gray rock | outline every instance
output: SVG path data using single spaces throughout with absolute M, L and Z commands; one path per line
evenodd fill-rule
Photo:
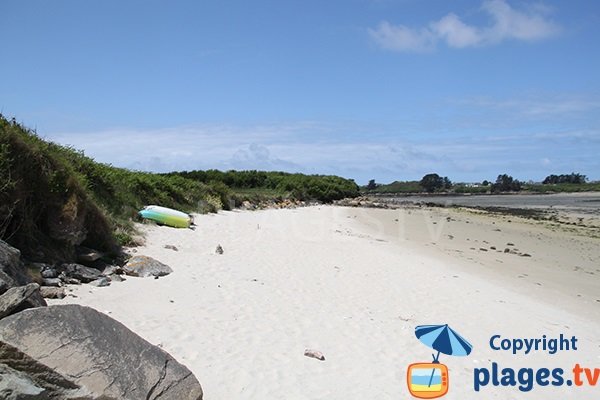
M 105 277 L 101 277 L 93 281 L 89 282 L 89 284 L 94 286 L 101 287 L 109 286 L 111 282 L 109 278 Z
M 123 267 L 123 271 L 128 275 L 140 277 L 146 277 L 153 276 L 158 277 L 167 275 L 174 271 L 170 267 L 148 256 L 133 256 Z
M 84 247 L 78 247 L 77 252 L 77 261 L 84 264 L 90 264 L 100 259 L 103 255 L 102 253 L 95 250 Z
M 76 305 L 60 305 L 51 307 L 31 309 L 0 320 L 0 344 L 15 349 L 27 356 L 29 362 L 17 364 L 20 370 L 27 369 L 31 370 L 30 362 L 42 364 L 69 383 L 90 394 L 91 398 L 132 399 L 202 399 L 203 394 L 200 384 L 191 372 L 161 349 L 147 342 L 120 323 L 93 309 Z
M 121 276 L 121 275 L 114 274 L 109 276 L 110 280 L 111 278 L 111 282 L 122 282 L 126 280 L 127 279 Z
M 58 299 L 62 299 L 62 298 L 66 297 L 65 289 L 62 287 L 53 287 L 44 286 L 40 287 L 40 294 L 41 294 L 43 298 Z
M 224 253 L 224 251 L 221 245 L 219 244 L 216 248 L 215 252 L 220 255 Z
M 31 283 L 27 285 L 15 287 L 8 289 L 5 293 L 0 296 L 0 319 L 29 308 L 46 306 L 47 305 L 45 301 L 42 297 L 39 290 L 39 285 L 36 283 Z
M 317 359 L 321 361 L 325 361 L 325 357 L 324 356 L 320 351 L 311 349 L 306 349 L 304 353 L 304 355 L 308 357 Z
M 108 266 L 104 267 L 101 273 L 102 276 L 109 276 L 115 274 L 122 274 L 123 272 L 121 267 L 113 265 L 106 265 Z
M 56 269 L 49 267 L 51 268 L 46 268 L 41 270 L 41 276 L 44 278 L 56 278 L 58 277 L 58 273 L 56 270 Z
M 40 399 L 73 400 L 93 399 L 91 395 L 72 381 L 30 357 L 16 348 L 0 341 L 0 398 L 8 400 Z
M 74 278 L 84 283 L 90 282 L 96 279 L 100 276 L 100 271 L 96 269 L 78 264 L 73 263 L 71 264 L 62 264 L 61 268 L 65 275 L 70 278 Z
M 1 270 L 0 271 L 0 295 L 4 293 L 10 288 L 16 286 L 15 282 L 11 277 Z
M 64 283 L 69 284 L 73 284 L 80 285 L 81 283 L 81 281 L 75 278 L 68 277 L 64 272 L 61 272 L 59 275 L 59 279 L 61 279 Z
M 12 279 L 15 285 L 24 285 L 31 282 L 24 272 L 24 268 L 20 259 L 21 254 L 19 250 L 9 245 L 0 239 L 0 271 Z
M 43 278 L 42 281 L 43 286 L 61 287 L 63 284 L 62 280 L 58 278 Z
M 21 255 L 19 250 L 9 245 L 5 241 L 0 240 L 0 265 L 4 267 L 17 267 L 20 263 L 20 255 Z
M 178 248 L 176 246 L 172 245 L 166 245 L 162 246 L 166 249 L 169 249 L 174 251 L 178 251 Z

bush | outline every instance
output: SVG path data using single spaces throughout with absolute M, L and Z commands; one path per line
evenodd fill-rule
M 562 184 L 566 183 L 571 184 L 585 184 L 587 181 L 587 176 L 577 173 L 570 173 L 572 174 L 551 175 L 547 176 L 542 183 L 545 184 Z
M 496 182 L 492 185 L 491 190 L 493 193 L 515 191 L 521 191 L 521 182 L 506 174 L 498 175 Z
M 420 186 L 426 191 L 430 193 L 444 189 L 449 190 L 452 186 L 452 184 L 448 177 L 440 177 L 437 173 L 432 173 L 424 176 L 420 182 Z

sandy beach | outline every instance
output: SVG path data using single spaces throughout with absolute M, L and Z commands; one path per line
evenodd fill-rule
M 474 392 L 474 370 L 497 364 L 502 368 L 563 368 L 568 379 L 575 364 L 593 368 L 600 368 L 600 239 L 584 231 L 506 216 L 496 216 L 459 209 L 412 207 L 395 210 L 318 206 L 295 209 L 227 212 L 196 216 L 196 230 L 141 225 L 146 243 L 130 252 L 151 256 L 171 266 L 173 273 L 159 279 L 129 277 L 108 287 L 68 286 L 70 296 L 51 304 L 75 303 L 90 306 L 115 318 L 147 340 L 165 349 L 194 373 L 202 385 L 207 399 L 410 399 L 405 378 L 409 363 L 430 362 L 432 350 L 417 340 L 413 331 L 418 324 L 449 324 L 474 346 L 468 357 L 440 356 L 451 372 L 448 399 L 598 398 L 598 387 L 538 386 L 527 394 L 514 387 L 486 385 Z M 496 334 L 504 338 L 557 338 L 561 335 L 578 338 L 577 350 L 559 351 L 553 355 L 541 350 L 526 354 L 490 349 L 490 338 Z M 325 362 L 303 356 L 305 348 L 323 352 Z M 218 244 L 225 250 L 223 254 L 214 253 Z

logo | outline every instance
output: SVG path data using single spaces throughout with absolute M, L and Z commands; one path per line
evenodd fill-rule
M 440 353 L 453 356 L 465 356 L 469 355 L 472 349 L 472 345 L 447 325 L 423 325 L 415 327 L 415 335 L 421 342 L 436 351 L 437 355 L 432 354 L 433 361 L 429 363 L 425 362 L 415 363 L 409 365 L 407 373 L 407 383 L 409 391 L 412 396 L 417 398 L 428 399 L 437 398 L 446 395 L 449 389 L 449 372 L 447 366 L 439 362 Z

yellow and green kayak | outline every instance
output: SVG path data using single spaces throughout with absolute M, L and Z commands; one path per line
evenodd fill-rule
M 180 228 L 189 228 L 192 222 L 192 217 L 189 215 L 180 211 L 164 207 L 152 205 L 147 206 L 138 213 L 142 218 L 149 219 L 168 226 Z

